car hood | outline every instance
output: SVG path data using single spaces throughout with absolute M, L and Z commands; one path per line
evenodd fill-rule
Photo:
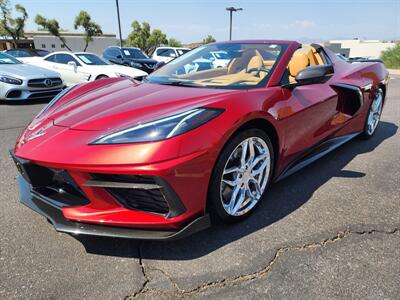
M 224 95 L 237 92 L 236 90 L 184 87 L 180 87 L 147 83 L 139 83 L 133 80 L 127 79 L 113 78 L 87 84 L 76 88 L 71 91 L 54 106 L 48 114 L 47 118 L 52 119 L 55 126 L 67 127 L 71 129 L 80 130 L 101 131 L 113 131 L 135 125 L 138 123 L 150 121 L 196 107 L 205 106 L 209 105 Z
M 0 70 L 1 74 L 14 76 L 23 79 L 42 78 L 55 77 L 59 77 L 59 74 L 57 72 L 36 66 L 25 64 L 16 64 L 12 65 L 2 64 Z

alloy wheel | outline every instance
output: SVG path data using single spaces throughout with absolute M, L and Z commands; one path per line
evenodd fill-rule
M 372 103 L 368 114 L 367 125 L 367 133 L 368 135 L 372 135 L 376 129 L 380 120 L 382 110 L 383 98 L 382 91 L 380 88 L 377 92 L 375 97 Z
M 224 168 L 220 186 L 220 196 L 224 210 L 231 216 L 240 216 L 248 212 L 258 203 L 262 196 L 267 185 L 271 168 L 271 155 L 268 147 L 265 141 L 259 137 L 251 137 L 242 141 L 234 150 L 230 155 Z

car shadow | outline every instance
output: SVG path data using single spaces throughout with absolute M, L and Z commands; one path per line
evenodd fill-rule
M 396 134 L 398 126 L 392 123 L 382 121 L 373 137 L 366 141 L 356 138 L 350 141 L 316 162 L 272 186 L 266 197 L 254 213 L 248 218 L 237 224 L 226 224 L 218 223 L 203 231 L 181 240 L 160 242 L 152 241 L 142 241 L 101 237 L 85 236 L 74 236 L 85 248 L 88 253 L 121 257 L 139 257 L 141 252 L 141 258 L 164 260 L 188 260 L 203 256 L 254 232 L 266 227 L 289 215 L 308 201 L 319 188 L 333 177 L 355 178 L 367 175 L 358 171 L 343 170 L 356 156 L 365 153 L 371 152 L 385 140 Z M 152 251 L 145 251 L 151 247 Z M 140 245 L 141 251 L 137 250 Z
M 25 106 L 39 104 L 45 104 L 50 102 L 52 100 L 46 99 L 36 99 L 34 100 L 19 100 L 13 101 L 9 100 L 9 101 L 4 100 L 0 100 L 0 105 L 9 105 L 11 106 L 16 105 Z

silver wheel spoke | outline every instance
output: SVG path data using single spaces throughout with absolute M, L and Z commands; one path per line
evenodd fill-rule
M 239 194 L 243 194 L 241 192 L 241 188 L 237 186 L 234 190 L 231 196 L 230 201 L 228 205 L 228 209 L 230 213 L 232 213 L 236 203 L 236 200 Z
M 250 165 L 253 161 L 255 156 L 254 141 L 251 139 L 250 139 L 248 144 L 249 152 L 249 157 L 248 162 Z
M 267 155 L 266 154 L 262 154 L 262 155 L 257 156 L 254 160 L 251 165 L 251 168 L 253 168 L 261 161 L 267 158 Z
M 241 206 L 245 199 L 245 195 L 246 193 L 244 189 L 241 189 L 240 196 L 235 205 L 232 211 L 233 214 L 235 214 Z
M 234 187 L 237 185 L 237 181 L 236 180 L 234 181 L 224 179 L 221 181 L 228 185 Z
M 233 173 L 241 171 L 239 170 L 241 169 L 235 166 L 224 170 L 223 175 L 229 174 Z
M 241 160 L 241 166 L 244 167 L 246 163 L 246 158 L 247 154 L 248 144 L 249 143 L 247 139 L 242 145 L 242 150 L 241 157 L 240 162 Z
M 269 163 L 268 160 L 265 160 L 261 165 L 260 167 L 252 171 L 252 175 L 253 177 L 260 174 L 264 171 L 268 164 Z

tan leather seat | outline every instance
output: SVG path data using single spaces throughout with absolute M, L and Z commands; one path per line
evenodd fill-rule
M 291 77 L 295 78 L 296 76 L 301 70 L 310 65 L 309 57 L 308 57 L 306 53 L 297 51 L 293 54 L 293 56 L 288 65 L 288 67 L 289 73 Z
M 264 67 L 264 63 L 261 57 L 259 56 L 253 56 L 250 60 L 246 68 L 246 72 L 253 70 L 248 74 L 252 74 L 254 76 L 260 76 L 260 72 L 263 67 Z

